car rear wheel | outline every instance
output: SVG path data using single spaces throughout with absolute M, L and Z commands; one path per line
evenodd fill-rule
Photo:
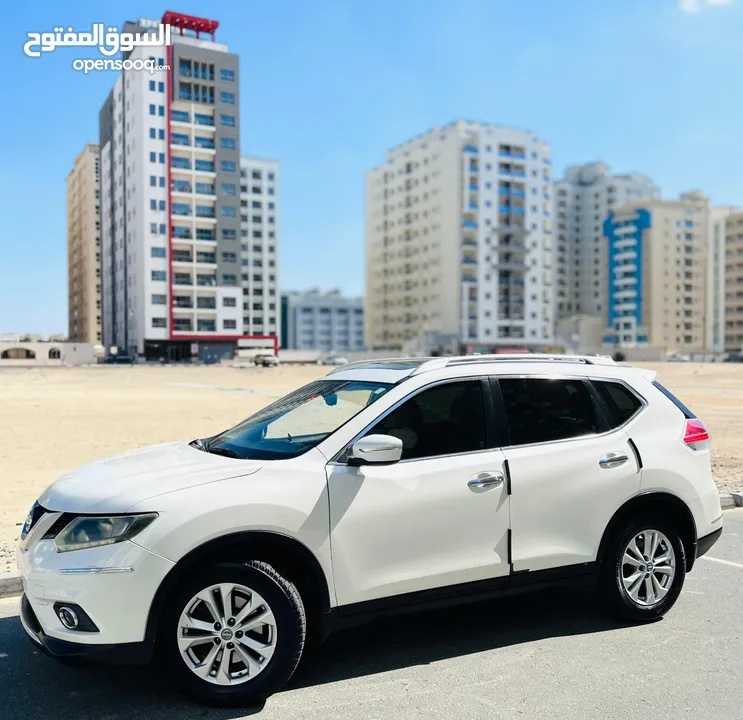
M 159 639 L 166 666 L 177 685 L 188 695 L 203 703 L 225 706 L 242 706 L 264 699 L 282 687 L 289 679 L 299 663 L 305 643 L 306 619 L 302 600 L 294 585 L 265 562 L 251 561 L 245 564 L 227 563 L 215 565 L 185 582 L 168 600 Z
M 681 592 L 685 578 L 686 560 L 684 548 L 679 532 L 665 521 L 650 519 L 642 521 L 632 521 L 616 534 L 604 562 L 602 582 L 603 595 L 612 611 L 624 619 L 636 621 L 650 621 L 662 617 L 676 602 Z

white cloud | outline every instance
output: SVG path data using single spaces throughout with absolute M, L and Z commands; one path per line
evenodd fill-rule
M 734 0 L 677 0 L 678 7 L 684 14 L 696 14 L 705 6 L 727 6 L 732 4 Z

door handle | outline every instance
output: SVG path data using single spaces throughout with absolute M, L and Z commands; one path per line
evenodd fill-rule
M 620 466 L 628 461 L 628 457 L 625 453 L 609 452 L 604 457 L 599 460 L 600 467 L 604 469 L 609 469 Z
M 468 488 L 483 488 L 500 486 L 505 480 L 503 473 L 497 472 L 479 472 L 467 481 Z

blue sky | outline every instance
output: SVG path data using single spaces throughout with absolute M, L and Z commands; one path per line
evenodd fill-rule
M 702 189 L 720 204 L 743 204 L 743 92 L 743 0 L 410 0 L 232 1 L 178 0 L 167 6 L 152 2 L 48 2 L 8 2 L 0 66 L 6 69 L 0 130 L 5 142 L 0 170 L 0 208 L 4 222 L 0 237 L 0 331 L 64 332 L 67 324 L 65 178 L 84 143 L 97 140 L 97 113 L 114 79 L 113 73 L 81 74 L 70 67 L 76 51 L 61 48 L 40 58 L 27 58 L 22 50 L 28 32 L 47 32 L 58 24 L 86 30 L 95 21 L 120 27 L 125 19 L 159 18 L 165 8 L 220 20 L 216 38 L 241 55 L 242 151 L 281 161 L 280 276 L 282 289 L 337 286 L 352 294 L 364 293 L 364 172 L 385 160 L 385 150 L 422 131 L 460 117 L 532 129 L 552 144 L 556 176 L 569 164 L 603 159 L 617 172 L 636 170 L 650 174 L 668 198 L 688 189 Z

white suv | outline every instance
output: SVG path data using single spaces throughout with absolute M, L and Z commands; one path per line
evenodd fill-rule
M 661 617 L 678 599 L 686 574 L 722 533 L 722 511 L 710 470 L 709 437 L 702 423 L 654 379 L 655 372 L 619 366 L 606 357 L 499 356 L 379 361 L 347 364 L 276 402 L 235 427 L 208 439 L 149 447 L 96 462 L 59 479 L 37 500 L 25 524 L 17 557 L 23 580 L 22 623 L 34 642 L 55 656 L 88 655 L 107 661 L 147 661 L 156 654 L 183 690 L 205 703 L 240 704 L 270 695 L 290 679 L 307 641 L 377 615 L 486 598 L 572 580 L 596 584 L 610 607 L 624 617 L 640 621 Z

